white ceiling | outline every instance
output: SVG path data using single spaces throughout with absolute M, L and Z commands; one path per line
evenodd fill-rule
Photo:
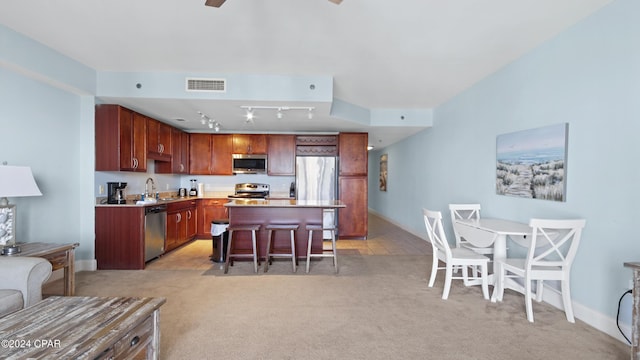
M 229 0 L 220 8 L 206 7 L 203 0 L 1 0 L 0 5 L 0 23 L 40 42 L 90 67 L 101 71 L 251 74 L 297 76 L 333 76 L 333 97 L 343 102 L 367 109 L 427 109 L 434 108 L 611 1 L 601 0 L 344 0 L 340 6 L 325 0 Z M 196 111 L 201 111 L 221 122 L 225 131 L 368 131 L 375 146 L 385 146 L 424 128 L 399 126 L 381 127 L 329 116 L 330 108 L 320 109 L 312 122 L 288 114 L 281 121 L 266 115 L 251 124 L 246 123 L 238 106 L 247 102 L 130 99 L 112 98 L 104 101 L 116 101 L 167 122 L 181 117 L 187 121 L 175 125 L 195 131 L 204 131 Z M 265 103 L 274 105 L 297 106 L 301 104 Z

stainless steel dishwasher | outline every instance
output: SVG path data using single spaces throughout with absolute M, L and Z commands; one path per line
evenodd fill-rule
M 145 252 L 145 262 L 153 259 L 163 254 L 165 248 L 166 232 L 167 210 L 166 205 L 156 205 L 154 206 L 149 206 L 145 208 L 145 228 L 144 226 L 145 234 L 144 240 Z

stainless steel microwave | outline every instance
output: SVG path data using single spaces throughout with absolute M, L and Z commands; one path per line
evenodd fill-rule
M 233 172 L 240 174 L 267 174 L 267 155 L 261 154 L 232 154 L 232 162 Z

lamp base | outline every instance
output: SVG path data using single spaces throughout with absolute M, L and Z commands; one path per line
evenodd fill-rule
M 14 255 L 20 253 L 21 253 L 21 247 L 18 245 L 9 245 L 11 246 L 7 246 L 3 247 L 1 254 L 2 255 Z

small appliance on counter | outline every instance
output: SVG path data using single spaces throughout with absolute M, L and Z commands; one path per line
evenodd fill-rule
M 191 186 L 189 193 L 189 196 L 196 196 L 198 195 L 197 186 L 197 179 L 192 179 L 190 180 Z
M 269 196 L 270 188 L 269 184 L 249 183 L 240 183 L 235 185 L 235 194 L 227 196 L 230 198 L 243 199 L 264 199 Z
M 125 204 L 126 200 L 124 194 L 124 190 L 128 184 L 125 182 L 107 182 L 108 193 L 107 202 L 109 204 Z
M 289 197 L 294 198 L 296 197 L 296 191 L 295 182 L 292 182 L 290 186 L 289 193 Z
M 179 188 L 178 192 L 178 196 L 181 197 L 186 197 L 187 195 L 187 189 L 185 188 Z

